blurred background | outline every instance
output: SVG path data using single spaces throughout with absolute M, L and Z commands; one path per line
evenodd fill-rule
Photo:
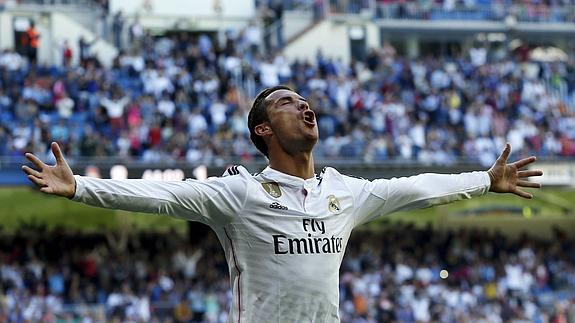
M 575 322 L 575 2 L 571 0 L 288 0 L 36 0 L 0 0 L 0 322 L 225 322 L 231 302 L 228 269 L 218 240 L 206 226 L 162 217 L 93 208 L 43 195 L 34 189 L 20 170 L 24 152 L 32 152 L 51 163 L 50 142 L 60 143 L 75 173 L 99 178 L 169 180 L 218 176 L 230 165 L 242 164 L 255 174 L 267 164 L 248 140 L 247 115 L 254 97 L 262 88 L 286 83 L 308 99 L 317 116 L 321 139 L 314 151 L 318 171 L 327 164 L 343 173 L 374 179 L 430 172 L 451 173 L 489 168 L 507 141 L 513 145 L 512 160 L 533 154 L 539 157 L 538 167 L 545 172 L 534 200 L 495 195 L 430 209 L 395 214 L 362 227 L 351 237 L 340 274 L 340 309 L 342 322 Z

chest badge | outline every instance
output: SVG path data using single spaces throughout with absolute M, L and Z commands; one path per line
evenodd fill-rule
M 339 200 L 333 195 L 329 195 L 331 196 L 328 196 L 328 207 L 329 211 L 333 213 L 337 213 L 341 211 Z
M 279 198 L 282 194 L 278 183 L 274 182 L 265 182 L 260 184 L 262 185 L 262 186 L 266 192 L 270 195 L 275 198 Z

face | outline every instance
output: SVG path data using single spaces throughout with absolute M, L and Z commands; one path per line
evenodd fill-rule
M 269 95 L 266 99 L 269 103 L 267 110 L 269 122 L 264 123 L 262 128 L 268 131 L 262 135 L 269 135 L 271 142 L 276 141 L 287 153 L 310 152 L 318 139 L 318 129 L 315 114 L 310 108 L 306 100 L 298 94 L 292 91 L 286 90 L 277 90 Z

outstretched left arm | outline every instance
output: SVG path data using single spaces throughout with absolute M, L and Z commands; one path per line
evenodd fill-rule
M 524 198 L 530 199 L 534 196 L 521 189 L 523 187 L 536 188 L 540 188 L 542 184 L 529 181 L 526 179 L 533 176 L 540 176 L 544 173 L 540 170 L 520 170 L 524 167 L 536 161 L 536 157 L 532 156 L 527 158 L 522 159 L 513 163 L 506 163 L 511 151 L 511 144 L 506 144 L 505 148 L 493 166 L 487 171 L 491 180 L 490 191 L 498 193 L 512 193 Z
M 350 177 L 345 177 L 348 186 L 353 187 L 357 207 L 355 224 L 357 225 L 368 222 L 379 216 L 402 210 L 428 207 L 482 195 L 489 191 L 500 193 L 512 193 L 524 198 L 531 199 L 533 195 L 522 190 L 523 187 L 540 188 L 540 183 L 527 181 L 529 177 L 543 175 L 541 170 L 520 170 L 525 166 L 535 162 L 536 157 L 530 157 L 508 164 L 507 160 L 512 149 L 508 143 L 494 165 L 486 172 L 476 172 L 456 174 L 421 174 L 416 176 L 387 179 L 379 179 L 371 181 L 354 179 Z

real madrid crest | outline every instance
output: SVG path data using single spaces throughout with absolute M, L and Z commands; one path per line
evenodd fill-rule
M 275 198 L 279 198 L 282 194 L 278 183 L 276 182 L 265 182 L 260 184 L 262 185 L 262 186 L 266 192 L 270 195 Z
M 329 197 L 328 195 L 328 208 L 330 212 L 335 213 L 339 213 L 341 210 L 339 201 L 334 195 L 330 195 Z

